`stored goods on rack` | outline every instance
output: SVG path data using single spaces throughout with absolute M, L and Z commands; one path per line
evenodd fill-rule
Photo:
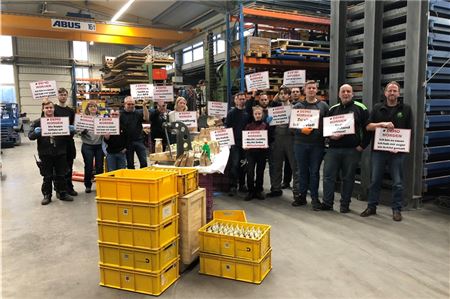
M 170 218 L 159 225 L 147 227 L 135 225 L 128 225 L 98 221 L 98 229 L 99 241 L 106 244 L 134 247 L 140 249 L 148 249 L 155 250 L 160 248 L 172 239 L 178 235 L 178 214 Z
M 160 223 L 177 214 L 177 196 L 162 201 L 156 204 L 150 204 L 130 202 L 112 201 L 97 199 L 97 219 L 98 221 L 146 226 L 159 225 Z
M 246 214 L 244 210 L 215 210 L 213 213 L 213 219 L 229 220 L 234 221 L 247 222 Z
M 252 283 L 260 284 L 268 274 L 272 268 L 271 261 L 271 255 L 272 251 L 270 248 L 261 259 L 257 261 L 251 261 L 240 259 L 226 257 L 212 254 L 200 253 L 200 269 L 199 273 L 209 275 L 242 281 Z
M 218 254 L 231 257 L 251 260 L 256 261 L 263 257 L 270 248 L 270 227 L 269 225 L 214 219 L 199 230 L 200 240 L 200 251 L 204 253 Z
M 200 248 L 198 231 L 202 226 L 206 224 L 206 190 L 203 188 L 199 188 L 198 190 L 180 197 L 179 200 L 178 210 L 180 217 L 179 223 L 180 241 L 180 248 L 181 262 L 186 265 L 191 264 L 198 256 Z
M 100 260 L 99 265 L 106 266 L 119 267 L 124 269 L 151 272 L 158 272 L 174 262 L 178 257 L 179 237 L 176 237 L 168 242 L 168 244 L 163 246 L 159 249 L 155 250 L 143 250 L 106 244 L 99 243 Z
M 177 260 L 159 272 L 155 273 L 127 270 L 125 269 L 100 265 L 100 270 L 101 278 L 100 285 L 130 291 L 152 295 L 159 295 L 163 292 L 179 278 L 179 265 Z
M 188 194 L 198 189 L 198 170 L 194 168 L 189 168 L 169 167 L 165 168 L 161 167 L 148 167 L 143 170 L 162 171 L 175 171 L 177 174 L 177 186 L 178 196 L 180 197 L 186 194 Z
M 280 49 L 285 51 L 291 49 L 308 49 L 312 48 L 316 49 L 320 48 L 322 50 L 320 51 L 325 51 L 329 52 L 330 50 L 329 45 L 331 44 L 327 41 L 318 41 L 300 40 L 282 39 L 278 39 L 276 40 L 272 40 L 271 45 L 272 49 Z
M 97 199 L 106 200 L 129 201 L 139 203 L 158 203 L 172 197 L 177 196 L 177 185 L 176 174 L 172 172 L 162 171 L 132 170 L 126 169 L 119 170 L 96 175 L 97 193 Z

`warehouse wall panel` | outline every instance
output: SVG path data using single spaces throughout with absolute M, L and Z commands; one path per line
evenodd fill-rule
M 70 42 L 68 41 L 51 39 L 29 38 L 17 38 L 17 55 L 22 56 L 34 57 L 53 58 L 70 58 L 70 53 L 69 48 Z

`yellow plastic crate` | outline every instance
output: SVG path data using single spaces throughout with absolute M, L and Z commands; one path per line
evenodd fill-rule
M 150 249 L 155 250 L 159 249 L 172 239 L 178 235 L 178 214 L 170 218 L 160 225 L 147 227 L 132 225 L 127 225 L 98 221 L 98 227 L 99 241 L 106 244 L 134 247 L 138 249 Z
M 148 272 L 159 272 L 178 258 L 179 236 L 169 241 L 169 243 L 158 250 L 142 250 L 99 243 L 100 265 L 105 266 L 119 267 L 124 269 Z
M 127 201 L 145 203 L 159 203 L 159 202 L 177 195 L 177 185 L 176 174 L 172 172 L 162 171 L 152 171 L 138 170 L 123 169 L 101 174 L 96 176 L 97 199 L 108 200 Z
M 243 222 L 214 219 L 206 225 L 199 229 L 200 243 L 200 252 L 205 253 L 216 254 L 230 257 L 256 261 L 262 258 L 270 248 L 270 225 L 249 223 Z M 239 227 L 260 229 L 263 233 L 259 239 L 251 239 L 226 235 L 215 233 L 207 232 L 207 228 L 218 222 L 234 226 L 239 225 Z
M 225 278 L 247 282 L 251 283 L 260 284 L 268 274 L 272 268 L 271 261 L 271 254 L 272 250 L 270 249 L 265 255 L 265 256 L 258 261 L 254 262 L 238 259 L 223 257 L 223 256 L 200 253 L 200 269 L 199 273 L 209 275 Z
M 172 263 L 161 271 L 156 273 L 151 273 L 139 271 L 134 271 L 122 269 L 121 268 L 109 267 L 100 265 L 100 285 L 129 291 L 158 296 L 173 284 L 179 277 L 179 261 L 177 260 Z
M 130 202 L 114 201 L 109 201 L 97 199 L 97 220 L 99 221 L 119 223 L 123 224 L 146 225 L 144 226 L 158 225 L 169 218 L 177 214 L 177 198 L 173 197 L 162 201 L 157 204 L 147 204 Z
M 144 170 L 159 171 L 175 171 L 177 174 L 177 186 L 178 194 L 180 197 L 186 194 L 188 194 L 198 189 L 198 181 L 199 183 L 198 174 L 198 170 L 194 168 L 166 167 L 168 168 L 158 167 L 148 167 Z
M 234 221 L 247 222 L 246 214 L 244 210 L 215 210 L 213 213 L 213 219 L 217 219 L 228 220 Z

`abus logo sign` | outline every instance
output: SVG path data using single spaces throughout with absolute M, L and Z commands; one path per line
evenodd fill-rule
M 63 29 L 73 30 L 86 31 L 96 31 L 96 24 L 94 23 L 82 22 L 78 21 L 66 20 L 56 19 L 52 19 L 52 28 Z
M 70 28 L 73 29 L 81 29 L 81 23 L 79 22 L 67 21 L 63 21 L 57 20 L 53 22 L 52 27 Z

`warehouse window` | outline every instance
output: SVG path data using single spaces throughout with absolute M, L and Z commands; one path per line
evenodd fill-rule
M 73 49 L 74 57 L 73 57 L 75 60 L 86 61 L 88 60 L 88 49 L 87 42 L 79 41 L 73 41 Z
M 183 49 L 183 64 L 191 63 L 193 58 L 192 57 L 192 46 L 188 47 Z
M 1 66 L 0 64 L 0 72 L 3 76 L 0 76 L 0 102 L 5 103 L 16 103 L 15 88 L 14 69 L 13 65 L 2 64 Z
M 222 38 L 221 40 L 221 34 L 217 34 L 219 35 L 214 36 L 213 40 L 214 46 L 214 55 L 221 53 L 225 51 L 225 42 Z
M 199 42 L 199 43 L 193 45 L 193 61 L 195 61 L 203 59 L 204 55 L 203 50 L 203 42 Z
M 3 57 L 9 57 L 13 56 L 13 50 L 12 41 L 12 37 L 10 36 L 0 36 L 0 56 Z

